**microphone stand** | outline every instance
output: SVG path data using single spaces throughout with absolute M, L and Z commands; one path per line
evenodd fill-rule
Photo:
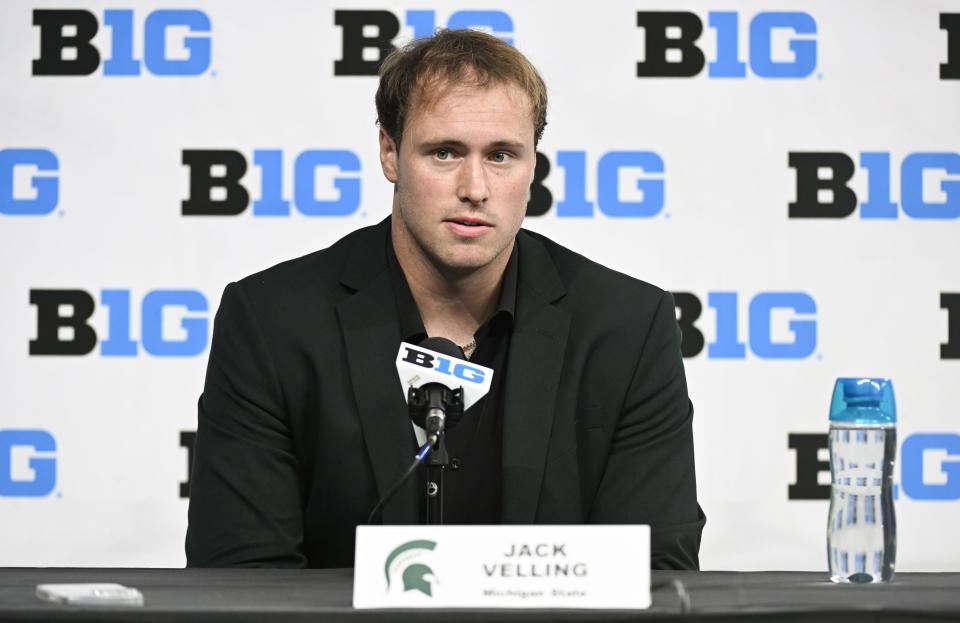
M 429 455 L 427 462 L 426 519 L 428 525 L 442 525 L 444 521 L 444 470 L 451 463 L 445 441 L 445 432 L 458 424 L 464 415 L 465 395 L 463 385 L 457 386 L 457 377 L 480 384 L 473 391 L 474 401 L 488 392 L 490 381 L 482 372 L 479 377 L 471 378 L 463 377 L 456 367 L 451 373 L 450 365 L 467 360 L 461 348 L 447 338 L 427 337 L 418 347 L 402 342 L 396 363 L 402 385 L 407 387 L 408 414 L 414 424 L 426 433 L 427 441 L 418 451 L 415 460 L 403 475 L 376 504 L 368 519 L 368 523 L 373 523 L 384 506 L 402 487 L 415 472 L 418 466 Z M 483 368 L 492 374 L 493 370 Z
M 408 403 L 411 419 L 427 432 L 427 441 L 431 449 L 427 462 L 426 512 L 428 525 L 443 525 L 443 474 L 450 461 L 445 442 L 445 431 L 458 423 L 463 415 L 463 388 L 452 389 L 432 383 L 419 388 L 410 387 L 408 391 Z
M 427 459 L 427 492 L 426 503 L 427 517 L 426 524 L 431 525 L 443 525 L 443 480 L 444 470 L 449 464 L 449 455 L 446 448 L 444 432 L 440 432 L 437 436 L 437 443 Z

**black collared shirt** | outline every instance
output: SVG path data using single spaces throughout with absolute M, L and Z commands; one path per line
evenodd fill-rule
M 446 442 L 451 464 L 444 474 L 444 524 L 500 524 L 502 487 L 501 482 L 502 418 L 507 357 L 515 312 L 518 268 L 518 248 L 515 244 L 506 267 L 496 310 L 475 332 L 476 347 L 470 359 L 474 363 L 493 369 L 494 373 L 489 393 L 466 411 L 460 423 L 446 432 Z M 428 337 L 420 313 L 388 236 L 387 253 L 399 317 L 402 341 L 416 344 Z

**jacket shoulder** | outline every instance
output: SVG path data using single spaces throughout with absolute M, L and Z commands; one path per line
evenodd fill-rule
M 569 305 L 577 306 L 581 305 L 596 309 L 601 307 L 608 315 L 618 308 L 634 312 L 652 311 L 668 293 L 660 287 L 605 266 L 582 255 L 558 243 L 543 235 L 524 230 L 524 234 L 529 236 L 543 247 L 555 265 L 559 277 L 566 289 L 565 302 Z
M 377 236 L 379 226 L 375 225 L 353 231 L 326 248 L 318 250 L 297 258 L 287 260 L 243 278 L 237 282 L 243 291 L 253 294 L 264 294 L 280 296 L 294 295 L 298 292 L 324 290 L 331 288 L 338 288 L 341 276 L 357 245 L 370 245 Z

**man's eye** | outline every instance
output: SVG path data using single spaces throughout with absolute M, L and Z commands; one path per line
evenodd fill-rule
M 436 158 L 440 160 L 446 160 L 450 158 L 451 152 L 447 149 L 438 149 L 435 153 Z
M 494 152 L 491 156 L 491 158 L 494 162 L 501 163 L 506 162 L 510 156 L 505 152 Z

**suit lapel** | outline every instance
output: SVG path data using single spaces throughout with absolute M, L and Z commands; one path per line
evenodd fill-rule
M 545 246 L 522 230 L 518 236 L 520 259 L 514 328 L 508 358 L 503 417 L 502 483 L 503 487 L 502 522 L 507 523 L 532 523 L 535 519 L 551 433 L 571 316 L 553 305 L 566 292 Z M 336 306 L 344 338 L 349 371 L 369 459 L 379 495 L 383 495 L 410 464 L 416 444 L 406 411 L 406 401 L 394 366 L 400 335 L 395 299 L 384 253 L 390 219 L 364 233 L 355 245 L 341 276 L 341 283 L 357 292 Z M 419 522 L 419 499 L 413 478 L 383 510 L 384 524 L 413 524 Z
M 337 312 L 343 333 L 350 376 L 369 460 L 374 473 L 378 493 L 381 497 L 404 472 L 413 459 L 416 444 L 407 411 L 405 399 L 394 364 L 400 341 L 400 332 L 394 294 L 384 255 L 389 226 L 388 222 L 372 229 L 355 245 L 341 278 L 343 283 L 357 292 L 337 305 Z M 388 524 L 419 523 L 419 514 L 415 479 L 411 479 L 383 510 L 383 523 Z
M 502 523 L 528 524 L 535 519 L 554 416 L 571 316 L 553 305 L 565 292 L 553 262 L 543 245 L 522 231 L 518 237 L 520 266 L 514 327 L 508 359 L 503 418 L 503 435 L 502 476 L 503 492 Z

